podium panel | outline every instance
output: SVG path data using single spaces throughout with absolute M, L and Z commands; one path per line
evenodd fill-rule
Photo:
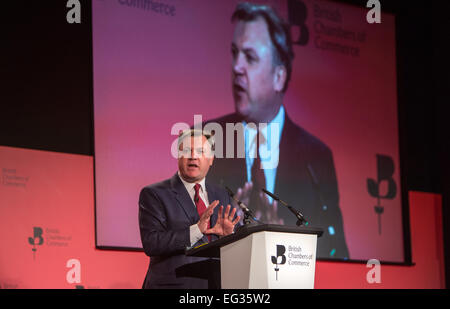
M 285 233 L 281 232 L 261 231 L 262 232 L 253 233 L 232 243 L 225 245 L 220 248 L 221 263 L 221 283 L 223 289 L 310 289 L 314 288 L 314 282 L 316 255 L 317 234 Z

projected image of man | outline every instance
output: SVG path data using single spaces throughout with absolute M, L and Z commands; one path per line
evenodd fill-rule
M 229 186 L 235 190 L 239 199 L 250 206 L 260 220 L 267 223 L 295 225 L 297 219 L 288 210 L 260 191 L 263 188 L 275 194 L 302 212 L 312 226 L 324 228 L 325 233 L 318 241 L 318 257 L 335 258 L 348 258 L 349 256 L 344 234 L 342 217 L 339 205 L 338 187 L 332 153 L 326 144 L 293 122 L 290 118 L 283 101 L 290 81 L 294 56 L 289 27 L 270 6 L 243 3 L 238 5 L 231 18 L 234 30 L 230 46 L 231 52 L 231 81 L 235 112 L 203 123 L 218 123 L 224 129 L 223 148 L 226 154 L 226 140 L 236 136 L 227 136 L 226 124 L 242 124 L 243 130 L 237 130 L 232 134 L 244 137 L 245 158 L 235 157 L 217 158 L 214 168 L 210 172 L 211 179 Z M 268 124 L 260 127 L 261 123 Z

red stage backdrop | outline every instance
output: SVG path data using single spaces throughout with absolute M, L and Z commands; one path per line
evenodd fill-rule
M 166 0 L 157 8 L 137 5 L 137 1 L 109 1 L 93 0 L 93 17 L 95 154 L 97 229 L 97 246 L 142 248 L 137 224 L 139 189 L 149 184 L 171 177 L 178 167 L 171 154 L 171 145 L 175 138 L 170 130 L 175 123 L 194 124 L 194 115 L 202 115 L 203 122 L 235 111 L 231 90 L 231 55 L 230 50 L 233 28 L 230 17 L 238 1 L 182 0 Z M 399 160 L 396 69 L 395 17 L 383 12 L 381 24 L 368 24 L 365 18 L 369 10 L 335 2 L 315 0 L 292 0 L 286 1 L 256 1 L 274 6 L 292 25 L 293 38 L 297 41 L 299 36 L 308 39 L 294 46 L 293 76 L 284 101 L 287 112 L 295 123 L 312 133 L 332 149 L 336 170 L 345 235 L 350 253 L 350 259 L 365 260 L 376 257 L 384 261 L 404 262 Z M 380 199 L 385 212 L 381 215 L 382 231 L 380 235 L 375 207 L 379 201 L 368 192 L 367 184 L 368 178 L 380 183 L 379 195 L 388 195 L 388 182 L 395 183 L 396 191 L 391 199 Z M 378 154 L 392 165 L 392 172 L 384 179 L 377 173 L 382 164 L 377 159 Z M 289 17 L 288 11 L 295 13 Z
M 93 188 L 93 157 L 12 148 L 0 146 L 0 231 L 2 246 L 0 253 L 0 288 L 140 288 L 148 266 L 148 259 L 143 252 L 124 252 L 95 249 L 95 238 Z M 444 264 L 442 232 L 441 196 L 433 194 L 416 192 L 410 192 L 410 204 L 412 239 L 412 251 L 414 266 L 381 265 L 381 284 L 369 284 L 366 280 L 368 269 L 365 264 L 332 262 L 317 262 L 315 288 L 445 288 Z
M 92 288 L 137 288 L 144 278 L 148 261 L 143 253 L 99 251 L 95 249 L 94 199 L 93 184 L 93 158 L 88 156 L 73 155 L 5 147 L 0 147 L 0 170 L 1 174 L 0 193 L 0 230 L 2 242 L 0 253 L 0 288 L 73 288 L 77 287 Z

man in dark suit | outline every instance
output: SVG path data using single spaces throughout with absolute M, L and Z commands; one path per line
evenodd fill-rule
M 345 239 L 342 216 L 339 207 L 339 195 L 332 153 L 328 146 L 292 121 L 282 103 L 291 76 L 293 52 L 289 26 L 268 6 L 243 3 L 238 5 L 232 17 L 235 28 L 231 46 L 232 58 L 232 88 L 236 113 L 203 123 L 205 129 L 212 130 L 218 126 L 223 133 L 222 157 L 216 158 L 215 165 L 210 174 L 210 179 L 228 186 L 237 192 L 237 197 L 252 208 L 262 222 L 292 225 L 298 220 L 288 210 L 262 193 L 260 189 L 265 188 L 301 211 L 311 226 L 324 228 L 324 235 L 318 239 L 318 257 L 347 259 L 349 255 Z M 234 131 L 226 131 L 230 123 L 234 127 Z
M 230 198 L 225 190 L 207 181 L 206 176 L 214 158 L 212 137 L 203 131 L 193 130 L 187 130 L 180 135 L 178 139 L 179 152 L 178 157 L 178 173 L 171 178 L 159 183 L 147 186 L 141 190 L 139 201 L 139 219 L 141 238 L 145 253 L 150 257 L 150 263 L 143 287 L 148 288 L 220 288 L 220 265 L 218 260 L 185 256 L 184 250 L 189 247 L 194 247 L 215 240 L 219 237 L 231 234 L 240 217 L 235 217 L 236 209 L 230 206 Z M 219 205 L 227 205 L 225 211 L 223 206 L 215 207 Z

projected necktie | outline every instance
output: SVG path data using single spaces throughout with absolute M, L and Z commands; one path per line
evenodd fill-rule
M 201 187 L 201 185 L 197 183 L 194 187 L 195 191 L 194 200 L 197 210 L 198 213 L 200 217 L 206 210 L 206 206 L 203 200 L 200 198 L 199 191 Z M 211 236 L 209 235 L 208 234 L 208 238 L 209 242 L 211 240 Z M 208 221 L 208 229 L 210 228 L 210 224 Z
M 262 188 L 265 188 L 265 178 L 264 171 L 261 167 L 261 162 L 260 158 L 259 149 L 260 144 L 265 142 L 263 134 L 258 131 L 255 138 L 256 146 L 256 157 L 254 160 L 251 170 L 251 180 L 253 184 L 252 191 L 250 197 L 250 207 L 257 211 L 263 211 L 261 203 L 261 198 L 259 197 Z

